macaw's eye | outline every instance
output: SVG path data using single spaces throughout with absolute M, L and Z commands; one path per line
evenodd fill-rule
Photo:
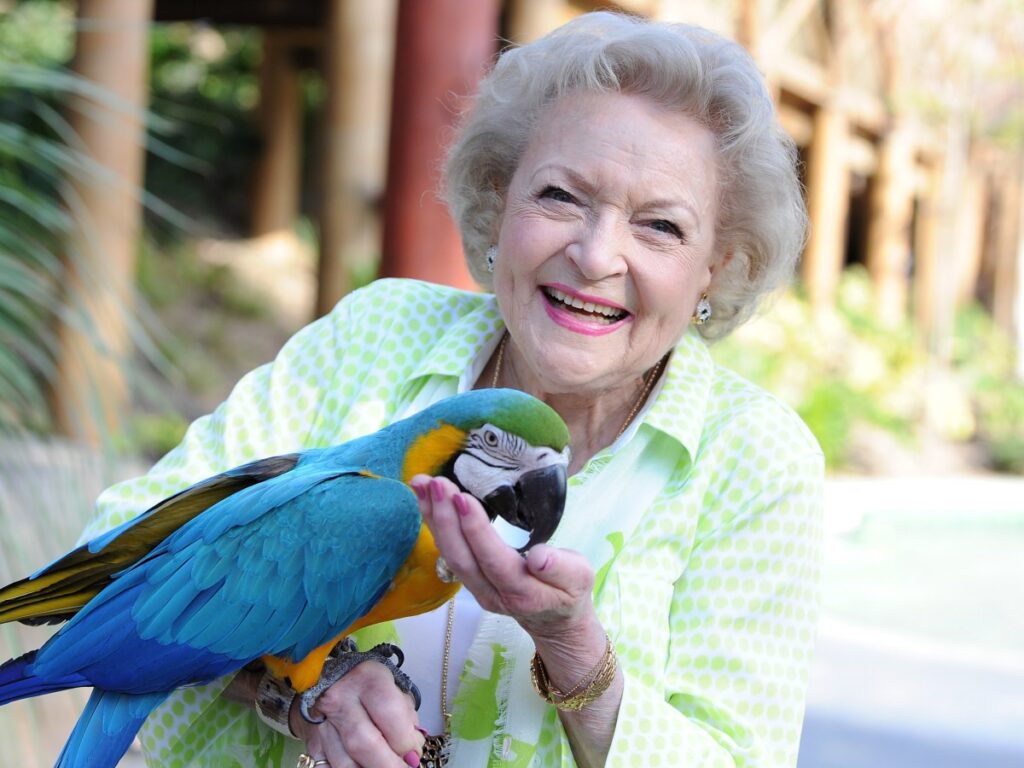
M 490 430 L 486 430 L 483 435 L 486 445 L 493 447 L 497 446 L 499 441 L 498 437 L 496 433 Z

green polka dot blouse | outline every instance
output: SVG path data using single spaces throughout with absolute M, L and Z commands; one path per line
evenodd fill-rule
M 622 766 L 795 766 L 818 602 L 823 457 L 811 434 L 788 407 L 713 362 L 698 335 L 690 332 L 676 347 L 657 395 L 630 436 L 598 454 L 571 480 L 565 516 L 553 543 L 581 551 L 596 569 L 595 607 L 618 652 L 626 682 L 607 765 Z M 162 498 L 208 476 L 259 457 L 339 443 L 382 428 L 415 401 L 455 393 L 459 378 L 503 329 L 493 296 L 405 280 L 381 280 L 347 297 L 328 315 L 295 334 L 274 361 L 246 375 L 216 412 L 193 422 L 182 442 L 142 477 L 111 487 L 99 498 L 97 518 L 83 536 L 91 537 L 131 518 Z M 533 643 L 510 619 L 486 613 L 471 647 L 454 705 L 452 768 L 491 766 L 573 766 L 572 751 L 556 713 L 532 692 L 528 672 Z M 139 734 L 150 766 L 294 766 L 302 745 L 264 728 L 249 708 L 221 698 L 227 679 L 176 692 L 150 717 Z M 397 634 L 391 625 L 369 628 L 358 637 L 361 646 Z

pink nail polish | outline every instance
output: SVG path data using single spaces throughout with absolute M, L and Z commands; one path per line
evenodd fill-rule
M 453 495 L 453 504 L 460 515 L 465 517 L 469 512 L 469 508 L 466 501 L 461 494 Z
M 417 768 L 420 764 L 420 756 L 414 751 L 409 751 L 403 758 L 406 764 L 412 768 Z
M 430 486 L 434 502 L 441 502 L 443 498 L 443 487 L 441 481 L 433 478 L 430 482 Z
M 416 496 L 421 500 L 425 500 L 426 496 L 425 489 L 420 485 L 413 485 L 411 486 Z

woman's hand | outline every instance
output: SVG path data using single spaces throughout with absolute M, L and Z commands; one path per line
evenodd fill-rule
M 312 709 L 314 715 L 326 717 L 325 723 L 311 724 L 302 717 L 297 703 L 293 704 L 289 718 L 292 732 L 306 744 L 305 752 L 317 760 L 327 760 L 332 768 L 407 768 L 418 765 L 425 741 L 411 695 L 405 694 L 396 686 L 391 671 L 382 664 L 369 660 L 358 665 L 321 695 Z
M 462 493 L 449 480 L 419 475 L 410 480 L 424 519 L 448 565 L 472 593 L 484 610 L 512 616 L 532 638 L 552 682 L 561 690 L 571 690 L 589 677 L 605 653 L 607 636 L 596 615 L 591 599 L 595 572 L 580 553 L 544 545 L 534 546 L 525 558 L 504 543 L 489 522 L 485 511 L 474 497 Z M 559 712 L 577 762 L 581 766 L 603 766 L 612 740 L 624 684 L 621 672 L 617 672 L 611 686 L 595 703 L 580 712 Z
M 594 571 L 584 557 L 578 553 L 541 544 L 533 547 L 525 558 L 502 541 L 490 523 L 485 511 L 477 499 L 460 491 L 447 479 L 417 475 L 410 483 L 418 498 L 421 513 L 450 569 L 457 575 L 485 610 L 511 616 L 533 637 L 564 638 L 594 620 L 591 593 L 594 582 Z

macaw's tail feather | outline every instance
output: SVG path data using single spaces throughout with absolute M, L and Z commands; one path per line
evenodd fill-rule
M 128 749 L 146 717 L 169 695 L 165 692 L 137 695 L 117 693 L 95 689 L 89 699 L 85 708 L 55 764 L 55 768 L 114 768 Z
M 55 680 L 41 679 L 35 676 L 30 669 L 36 655 L 36 651 L 31 651 L 18 658 L 12 659 L 0 666 L 0 706 L 18 700 L 66 689 L 91 685 L 89 682 L 76 673 Z

